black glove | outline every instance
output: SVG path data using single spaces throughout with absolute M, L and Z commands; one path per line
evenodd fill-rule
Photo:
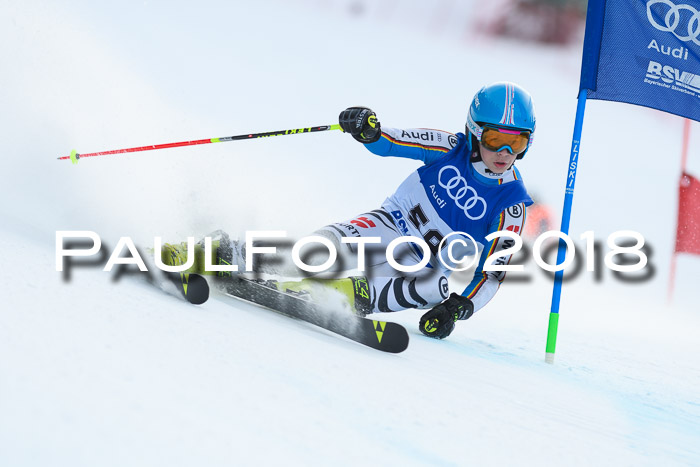
M 419 328 L 422 333 L 429 337 L 441 339 L 445 338 L 450 335 L 454 329 L 456 320 L 463 320 L 468 318 L 474 313 L 474 306 L 470 299 L 452 292 L 449 298 L 434 307 L 422 316 L 419 323 Z
M 365 144 L 375 142 L 381 137 L 381 130 L 380 123 L 377 119 L 376 115 L 371 109 L 364 107 L 350 107 L 340 113 L 339 118 L 339 122 L 341 129 L 345 132 L 350 134 L 358 141 Z

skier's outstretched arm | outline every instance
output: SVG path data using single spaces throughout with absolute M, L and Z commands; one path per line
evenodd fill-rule
M 345 132 L 349 133 L 358 141 L 363 143 L 368 150 L 377 155 L 384 157 L 400 157 L 418 160 L 428 164 L 444 156 L 457 143 L 457 138 L 454 134 L 439 130 L 421 128 L 417 129 L 408 129 L 382 128 L 373 111 L 365 107 L 351 107 L 342 112 L 339 117 L 340 126 Z

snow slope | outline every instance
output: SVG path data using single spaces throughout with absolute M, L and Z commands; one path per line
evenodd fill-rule
M 68 280 L 55 270 L 55 231 L 93 230 L 112 248 L 121 235 L 148 247 L 156 234 L 172 241 L 222 228 L 230 232 L 285 229 L 293 236 L 376 207 L 417 165 L 413 161 L 376 158 L 338 132 L 218 144 L 81 161 L 78 166 L 54 160 L 75 148 L 81 152 L 334 123 L 340 110 L 354 104 L 371 105 L 384 125 L 402 127 L 426 126 L 461 132 L 467 103 L 482 84 L 502 79 L 515 80 L 533 93 L 538 111 L 537 142 L 520 166 L 529 189 L 560 213 L 576 100 L 580 46 L 563 49 L 492 40 L 470 32 L 479 19 L 460 8 L 444 34 L 434 32 L 438 21 L 413 1 L 400 6 L 388 0 L 363 15 L 347 16 L 348 2 L 206 2 L 195 7 L 185 2 L 128 2 L 110 6 L 78 1 L 5 1 L 0 6 L 0 93 L 4 162 L 0 177 L 0 216 L 2 305 L 0 309 L 0 465 L 352 465 L 375 463 L 394 465 L 548 464 L 601 465 L 697 465 L 700 461 L 698 258 L 680 256 L 674 305 L 666 305 L 666 285 L 673 242 L 682 121 L 678 118 L 638 107 L 589 101 L 572 220 L 572 238 L 592 229 L 600 241 L 616 230 L 639 230 L 652 247 L 653 278 L 637 284 L 622 282 L 604 270 L 601 282 L 586 273 L 564 286 L 556 364 L 543 363 L 551 285 L 531 260 L 524 263 L 531 282 L 508 280 L 493 302 L 441 342 L 423 338 L 417 330 L 418 310 L 380 317 L 404 324 L 412 336 L 407 352 L 386 356 L 305 324 L 248 305 L 214 297 L 202 307 L 190 306 L 133 278 L 101 272 L 101 264 L 73 268 Z M 700 141 L 692 140 L 689 170 L 700 175 Z M 428 26 L 408 17 L 412 11 L 430 19 Z M 469 23 L 461 34 L 455 17 Z M 436 12 L 450 4 L 436 1 Z

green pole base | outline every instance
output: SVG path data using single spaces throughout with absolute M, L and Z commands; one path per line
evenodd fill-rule
M 553 363 L 557 337 L 558 325 L 559 317 L 559 313 L 551 312 L 549 318 L 549 324 L 547 337 L 546 352 L 545 361 L 548 363 Z

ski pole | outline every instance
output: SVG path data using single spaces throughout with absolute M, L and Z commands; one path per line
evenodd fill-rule
M 66 160 L 70 159 L 73 164 L 77 164 L 78 160 L 87 157 L 91 157 L 154 150 L 195 145 L 205 144 L 266 137 L 316 132 L 342 129 L 339 124 L 334 125 L 328 125 L 294 129 L 248 134 L 234 136 L 188 141 L 169 143 L 137 147 L 99 152 L 80 154 L 74 149 L 69 156 L 58 157 L 57 160 Z

